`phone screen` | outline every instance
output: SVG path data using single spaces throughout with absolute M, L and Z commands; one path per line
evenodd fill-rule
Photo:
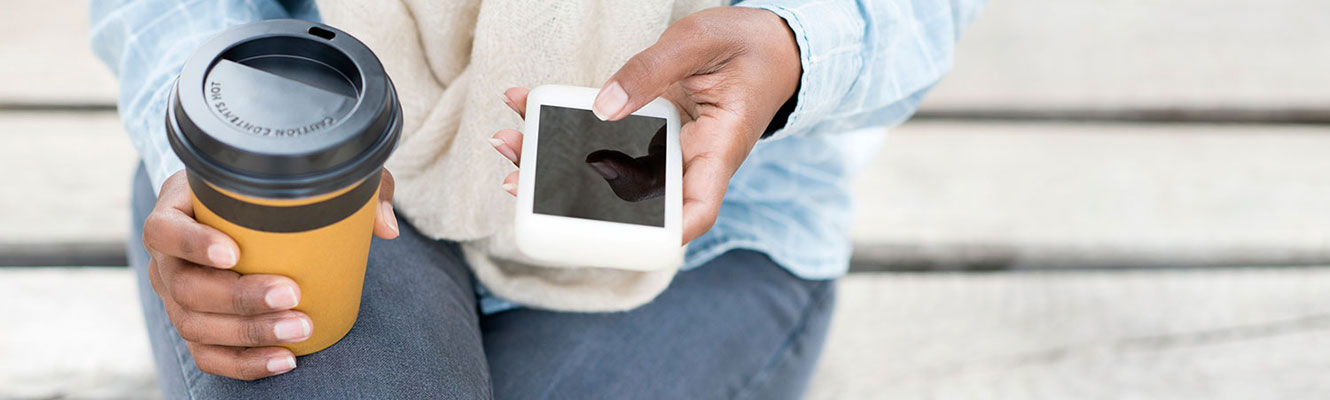
M 631 115 L 618 121 L 600 121 L 590 110 L 541 105 L 533 199 L 534 213 L 660 227 L 664 226 L 665 152 L 666 120 L 662 118 Z

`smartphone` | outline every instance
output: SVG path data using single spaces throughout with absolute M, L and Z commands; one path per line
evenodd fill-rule
M 683 257 L 682 232 L 682 162 L 679 143 L 680 114 L 671 102 L 659 98 L 619 121 L 601 121 L 591 110 L 598 89 L 557 85 L 545 85 L 532 89 L 528 96 L 515 222 L 517 248 L 527 256 L 558 266 L 576 266 L 648 271 L 681 266 Z

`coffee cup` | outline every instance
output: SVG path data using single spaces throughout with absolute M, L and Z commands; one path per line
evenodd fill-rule
M 301 288 L 301 301 L 295 309 L 307 313 L 315 325 L 310 339 L 285 346 L 301 356 L 335 345 L 353 326 L 357 317 L 378 202 L 379 185 L 384 164 L 395 147 L 401 132 L 402 116 L 395 90 L 378 59 L 364 44 L 344 32 L 325 25 L 301 20 L 270 20 L 243 25 L 224 31 L 200 47 L 185 63 L 171 91 L 165 118 L 170 144 L 185 166 L 196 220 L 228 234 L 239 246 L 240 258 L 233 270 L 243 274 L 278 274 L 292 278 Z

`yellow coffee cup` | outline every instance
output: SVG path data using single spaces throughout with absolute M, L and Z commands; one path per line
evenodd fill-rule
M 196 219 L 229 235 L 240 247 L 240 258 L 234 270 L 241 273 L 281 274 L 294 279 L 301 289 L 301 303 L 295 308 L 309 315 L 315 326 L 310 339 L 285 346 L 300 356 L 331 347 L 351 329 L 357 317 L 375 217 L 382 167 L 399 140 L 402 117 L 395 90 L 377 58 L 365 45 L 344 32 L 325 25 L 299 20 L 272 20 L 233 27 L 205 43 L 187 60 L 170 94 L 166 118 L 167 134 L 173 149 L 185 165 Z

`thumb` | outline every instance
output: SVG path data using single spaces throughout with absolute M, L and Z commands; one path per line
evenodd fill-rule
M 373 231 L 375 236 L 386 239 L 391 239 L 396 238 L 399 234 L 399 228 L 393 207 L 392 201 L 395 187 L 395 180 L 391 174 L 384 168 L 381 178 L 379 189 L 379 195 L 377 213 Z
M 621 119 L 634 112 L 663 94 L 671 85 L 707 68 L 717 58 L 710 40 L 683 40 L 684 33 L 671 26 L 655 44 L 632 57 L 602 87 L 593 104 L 592 111 L 600 120 L 615 121 Z

